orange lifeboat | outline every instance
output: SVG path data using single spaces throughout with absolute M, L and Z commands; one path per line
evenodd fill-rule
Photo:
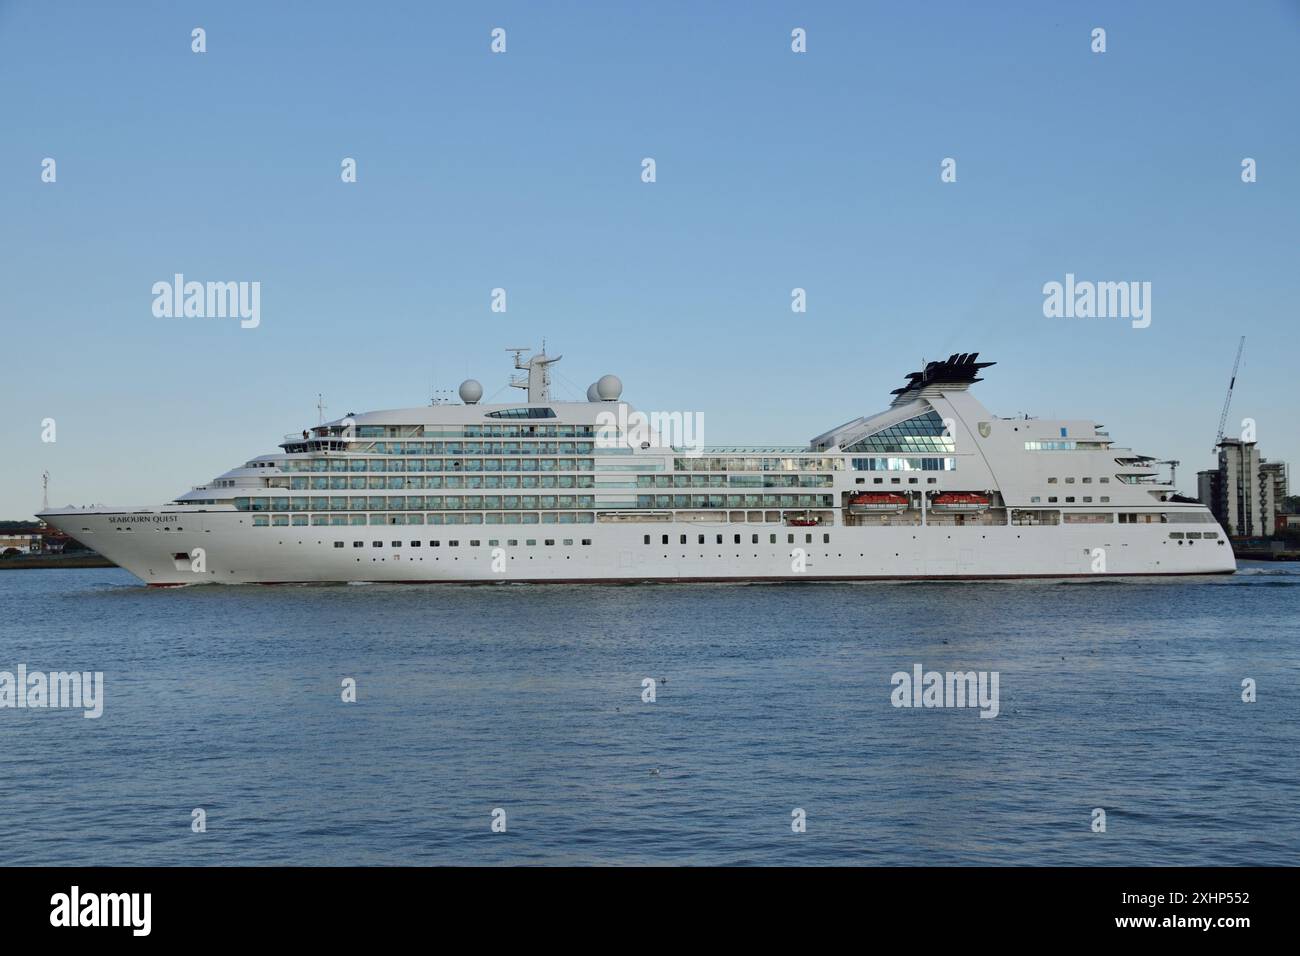
M 904 496 L 892 493 L 864 493 L 853 496 L 849 501 L 848 506 L 850 513 L 857 514 L 886 513 L 896 513 L 906 510 L 909 506 L 909 500 Z
M 949 512 L 966 513 L 983 511 L 988 509 L 990 502 L 988 497 L 982 495 L 970 493 L 944 493 L 935 497 L 931 503 L 931 510 L 938 512 Z

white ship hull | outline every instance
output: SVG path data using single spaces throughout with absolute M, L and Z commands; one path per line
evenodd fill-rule
M 247 515 L 228 513 L 135 512 L 124 514 L 73 512 L 42 515 L 47 521 L 93 548 L 150 585 L 393 582 L 411 583 L 777 581 L 992 578 L 1219 574 L 1235 572 L 1235 560 L 1225 538 L 1178 542 L 1168 532 L 1206 531 L 1206 524 L 1008 526 L 790 527 L 783 524 L 681 522 L 478 526 L 385 526 L 251 527 Z
M 607 374 L 589 388 L 587 402 L 554 402 L 549 395 L 550 355 L 515 361 L 526 372 L 527 404 L 480 405 L 481 385 L 469 380 L 459 390 L 464 403 L 354 414 L 287 437 L 278 453 L 262 455 L 156 508 L 50 509 L 40 517 L 154 586 L 202 583 L 792 581 L 1215 574 L 1235 571 L 1232 547 L 1207 507 L 1159 480 L 1155 459 L 1117 446 L 1095 421 L 997 418 L 967 391 L 988 364 L 965 352 L 915 371 L 882 413 L 854 419 L 797 447 L 738 448 L 667 441 L 619 400 L 621 381 Z

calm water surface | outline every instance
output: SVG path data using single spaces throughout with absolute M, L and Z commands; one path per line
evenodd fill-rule
M 0 669 L 104 671 L 107 703 L 98 721 L 74 711 L 0 709 L 0 864 L 503 864 L 507 863 L 876 864 L 1292 864 L 1299 862 L 1300 569 L 1286 564 L 1247 565 L 1233 578 L 1119 581 L 751 586 L 462 586 L 206 587 L 150 591 L 119 569 L 0 572 Z M 919 662 L 927 669 L 999 671 L 1001 715 L 981 720 L 976 709 L 894 709 L 889 677 Z M 355 677 L 358 703 L 342 703 L 340 682 Z M 1107 810 L 1107 833 L 1090 831 L 1092 808 Z M 191 833 L 191 810 L 206 809 L 208 832 Z M 1241 681 L 1257 680 L 1258 703 L 1241 702 Z M 643 678 L 658 680 L 656 702 L 641 702 Z M 807 833 L 791 832 L 793 808 L 807 811 Z M 506 810 L 507 833 L 489 832 L 496 807 Z

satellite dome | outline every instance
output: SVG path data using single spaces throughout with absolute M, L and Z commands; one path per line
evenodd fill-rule
M 588 388 L 586 394 L 587 400 L 590 402 L 596 402 L 600 401 L 600 396 L 599 396 L 596 383 L 592 383 Z
M 622 382 L 616 375 L 608 374 L 601 377 L 595 385 L 595 390 L 600 401 L 618 401 L 622 391 Z
M 481 385 L 478 381 L 471 379 L 466 379 L 459 387 L 459 396 L 464 403 L 468 405 L 472 405 L 478 403 L 483 394 L 483 389 Z

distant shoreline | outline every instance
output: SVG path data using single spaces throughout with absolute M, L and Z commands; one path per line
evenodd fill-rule
M 15 556 L 7 558 L 0 558 L 0 570 L 67 568 L 71 569 L 92 568 L 105 568 L 118 567 L 114 563 L 96 552 L 67 555 L 55 555 L 45 554 L 41 555 Z

